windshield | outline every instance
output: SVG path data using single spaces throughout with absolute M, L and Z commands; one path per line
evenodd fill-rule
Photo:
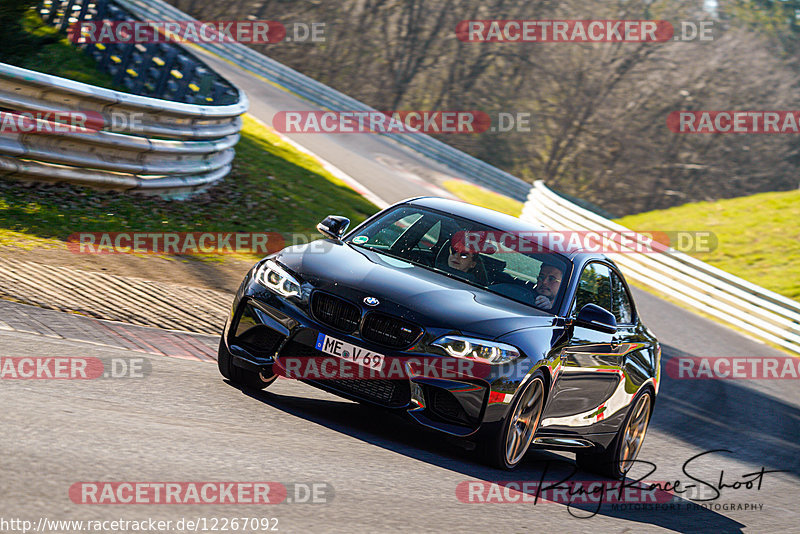
M 566 285 L 565 276 L 569 274 L 569 262 L 564 257 L 542 248 L 518 233 L 506 232 L 448 214 L 415 206 L 399 206 L 350 235 L 345 241 L 352 245 L 376 251 L 446 275 L 522 303 L 550 312 L 557 310 Z

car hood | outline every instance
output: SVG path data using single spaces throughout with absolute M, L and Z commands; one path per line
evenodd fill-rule
M 528 328 L 550 326 L 554 325 L 554 316 L 439 273 L 383 254 L 335 241 L 323 239 L 308 244 L 286 248 L 273 258 L 300 276 L 302 282 L 311 283 L 315 288 L 335 294 L 357 303 L 364 309 L 373 309 L 398 316 L 426 327 L 458 331 L 493 339 L 513 331 Z M 370 308 L 363 303 L 363 298 L 376 297 L 380 302 L 376 307 Z

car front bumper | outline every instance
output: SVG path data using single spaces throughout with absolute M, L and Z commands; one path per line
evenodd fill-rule
M 299 376 L 306 383 L 349 399 L 372 404 L 406 414 L 419 424 L 454 436 L 469 436 L 477 432 L 483 425 L 501 420 L 507 413 L 514 393 L 525 376 L 509 376 L 509 370 L 517 371 L 520 366 L 501 366 L 479 365 L 475 374 L 455 373 L 440 373 L 437 366 L 405 367 L 403 377 L 378 378 Z M 222 337 L 235 365 L 253 371 L 271 373 L 282 367 L 286 359 L 319 358 L 334 358 L 316 349 L 316 340 L 321 333 L 399 361 L 422 358 L 426 361 L 453 359 L 421 350 L 427 335 L 433 339 L 446 332 L 426 332 L 420 340 L 406 350 L 397 350 L 368 341 L 355 334 L 344 333 L 316 320 L 307 304 L 283 298 L 255 283 L 248 273 L 235 299 Z

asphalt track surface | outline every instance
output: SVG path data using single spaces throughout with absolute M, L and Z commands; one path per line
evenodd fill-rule
M 727 511 L 689 508 L 689 499 L 677 497 L 674 510 L 614 510 L 606 504 L 592 517 L 580 519 L 574 515 L 591 515 L 595 507 L 569 506 L 552 502 L 493 504 L 460 502 L 455 490 L 463 481 L 561 480 L 573 471 L 572 455 L 532 450 L 519 470 L 511 475 L 482 466 L 472 452 L 384 412 L 335 397 L 299 382 L 281 379 L 263 392 L 242 391 L 223 380 L 212 362 L 157 356 L 79 341 L 57 340 L 22 332 L 0 331 L 4 357 L 42 356 L 49 357 L 147 358 L 144 377 L 88 380 L 1 380 L 0 385 L 3 431 L 0 435 L 3 518 L 103 520 L 257 517 L 278 518 L 281 532 L 487 531 L 502 532 L 738 532 L 795 532 L 800 518 L 797 506 L 798 447 L 794 439 L 800 398 L 794 381 L 680 381 L 665 377 L 652 424 L 639 458 L 656 463 L 657 471 L 646 480 L 692 482 L 680 471 L 685 461 L 704 451 L 725 448 L 731 453 L 715 453 L 691 464 L 690 474 L 712 483 L 723 473 L 727 484 L 763 467 L 794 472 L 765 474 L 761 489 L 725 489 L 715 505 L 755 505 L 757 509 Z M 333 488 L 329 502 L 316 504 L 234 505 L 76 505 L 68 496 L 69 487 L 79 481 L 277 481 L 288 485 L 324 483 Z M 686 349 L 698 354 L 717 354 L 712 344 L 731 353 L 760 353 L 761 346 L 742 337 L 731 348 L 728 330 L 698 317 L 677 333 L 668 327 L 684 311 L 637 292 L 641 312 L 663 340 L 679 339 L 664 350 L 667 359 Z M 707 348 L 695 349 L 692 339 L 707 338 Z M 572 480 L 594 480 L 594 476 L 578 471 Z
M 450 196 L 440 185 L 442 181 L 453 178 L 462 178 L 456 172 L 381 136 L 365 134 L 352 134 L 286 133 L 285 135 L 355 179 L 387 203 L 393 203 L 412 197 L 427 195 Z M 198 53 L 214 70 L 245 90 L 250 101 L 249 113 L 271 126 L 273 117 L 280 111 L 302 111 L 323 109 L 215 56 L 210 55 L 197 48 L 193 52 Z
M 84 342 L 49 338 L 16 331 L 1 331 L 2 357 L 49 356 L 147 358 L 149 372 L 142 378 L 95 380 L 0 380 L 1 519 L 106 519 L 277 518 L 280 532 L 488 531 L 501 532 L 796 532 L 798 528 L 800 394 L 796 380 L 677 380 L 664 375 L 653 421 L 639 458 L 657 465 L 647 480 L 692 482 L 682 470 L 686 461 L 706 451 L 725 449 L 692 461 L 686 471 L 705 482 L 731 484 L 762 468 L 785 472 L 764 474 L 760 488 L 725 488 L 709 509 L 696 509 L 688 497 L 709 498 L 711 491 L 676 497 L 673 509 L 615 510 L 607 504 L 591 517 L 593 506 L 573 507 L 552 502 L 495 504 L 460 502 L 455 493 L 463 481 L 561 480 L 574 470 L 573 455 L 532 450 L 519 470 L 510 474 L 484 467 L 469 450 L 384 412 L 353 403 L 291 380 L 280 380 L 263 392 L 242 391 L 223 380 L 213 363 L 145 354 Z M 76 505 L 68 496 L 69 486 L 80 481 L 275 481 L 288 484 L 325 483 L 334 489 L 328 503 L 311 504 L 241 505 Z M 427 165 L 424 160 L 384 140 L 362 135 L 339 136 L 305 135 L 295 139 L 390 202 L 436 191 L 434 183 L 447 173 L 435 166 L 431 174 L 411 172 Z M 664 345 L 664 362 L 678 356 L 776 356 L 782 353 L 641 291 L 634 291 L 639 312 Z M 213 61 L 213 66 L 249 92 L 253 115 L 268 123 L 275 110 L 310 109 L 306 103 L 227 64 Z M 572 480 L 594 480 L 594 476 L 578 471 Z M 647 474 L 644 464 L 633 471 L 635 477 Z M 0 532 L 20 532 L 0 522 Z

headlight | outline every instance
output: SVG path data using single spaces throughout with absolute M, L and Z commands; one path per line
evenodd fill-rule
M 486 361 L 492 364 L 500 364 L 508 362 L 520 356 L 519 350 L 511 345 L 478 339 L 465 337 L 448 335 L 437 339 L 432 345 L 442 348 L 448 354 L 454 357 Z
M 275 262 L 271 260 L 266 260 L 257 270 L 255 274 L 255 279 L 258 283 L 271 290 L 285 297 L 299 296 L 301 289 L 298 281 Z

